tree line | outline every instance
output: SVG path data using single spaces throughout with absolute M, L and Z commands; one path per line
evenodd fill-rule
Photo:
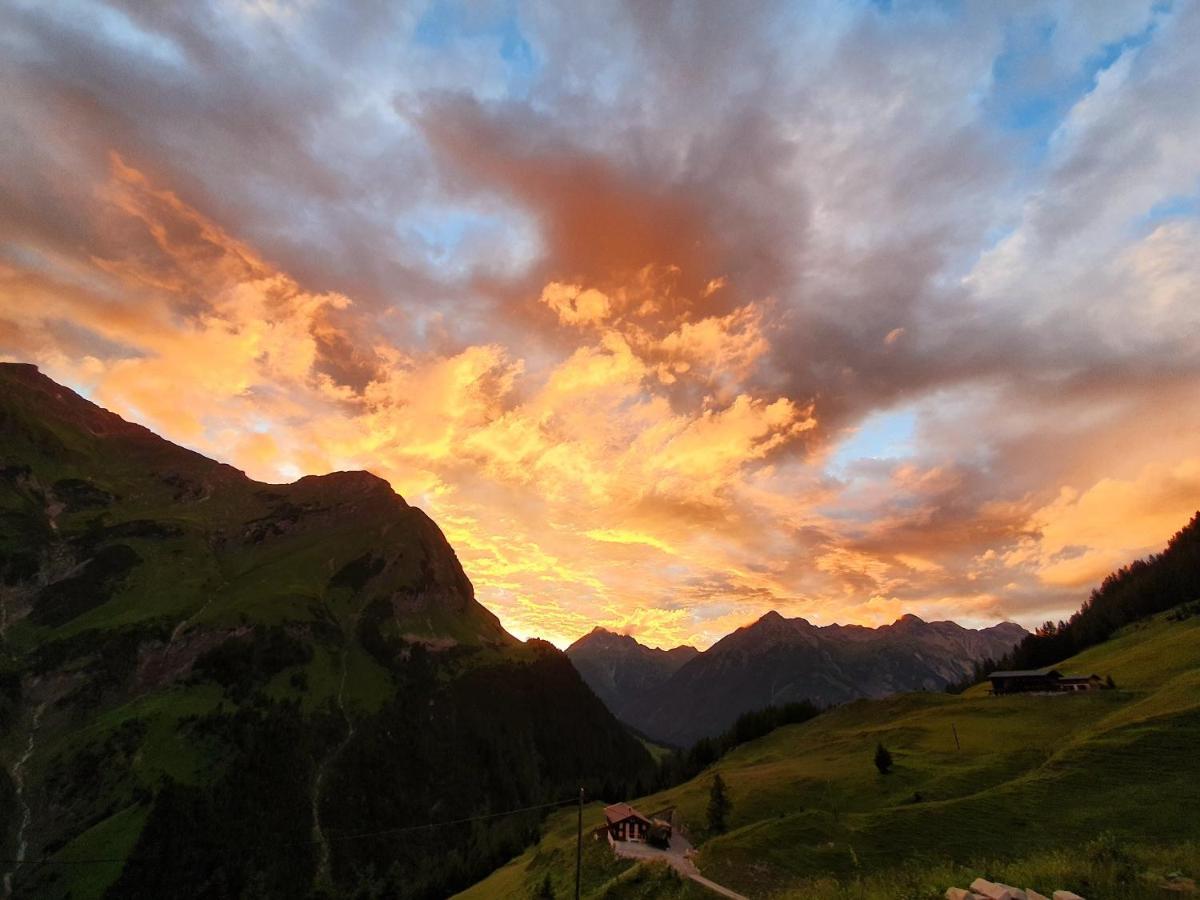
M 677 749 L 661 760 L 657 790 L 665 789 L 691 779 L 738 746 L 761 737 L 782 726 L 809 721 L 823 710 L 809 701 L 772 705 L 742 714 L 731 726 L 718 736 L 701 738 L 687 750 Z
M 1006 669 L 1034 669 L 1053 664 L 1107 640 L 1117 630 L 1130 623 L 1200 598 L 1200 511 L 1172 537 L 1163 551 L 1135 561 L 1108 575 L 1076 613 L 1067 620 L 1057 622 L 1047 621 L 1002 659 L 996 662 L 996 667 Z

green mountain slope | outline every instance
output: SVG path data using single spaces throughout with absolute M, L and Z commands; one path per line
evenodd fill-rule
M 372 475 L 351 471 L 270 486 L 168 442 L 89 403 L 28 366 L 0 365 L 0 833 L 5 857 L 31 860 L 7 870 L 18 896 L 308 896 L 315 890 L 341 896 L 357 890 L 406 897 L 442 897 L 520 849 L 536 831 L 541 813 L 485 819 L 449 828 L 396 831 L 555 801 L 586 787 L 650 777 L 653 761 L 584 685 L 565 656 L 543 642 L 519 643 L 480 603 L 438 526 Z
M 710 838 L 703 832 L 711 771 L 677 788 L 635 801 L 646 810 L 674 804 L 701 849 L 697 861 L 705 875 L 749 896 L 876 896 L 850 888 L 861 879 L 880 878 L 891 886 L 877 896 L 938 896 L 952 881 L 923 885 L 901 895 L 887 874 L 917 864 L 932 871 L 956 864 L 979 875 L 996 860 L 1013 860 L 1057 848 L 1077 851 L 1105 831 L 1121 840 L 1166 846 L 1200 840 L 1200 790 L 1195 761 L 1200 739 L 1200 615 L 1176 622 L 1165 614 L 1127 627 L 1109 641 L 1063 663 L 1064 670 L 1111 674 L 1120 689 L 1083 695 L 991 697 L 981 685 L 962 695 L 922 693 L 847 704 L 800 725 L 788 726 L 733 751 L 716 765 L 728 784 L 734 805 L 728 833 Z M 461 896 L 465 898 L 527 896 L 549 870 L 563 887 L 570 883 L 571 817 L 563 813 L 548 824 L 543 842 Z M 891 775 L 880 775 L 871 762 L 878 742 L 889 748 L 897 762 Z M 605 881 L 623 869 L 593 850 Z M 592 896 L 604 896 L 603 880 L 591 879 Z M 679 889 L 664 879 L 660 890 L 673 895 Z M 589 811 L 588 825 L 597 824 L 599 811 Z

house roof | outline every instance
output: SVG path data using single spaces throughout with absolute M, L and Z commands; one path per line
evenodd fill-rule
M 604 812 L 606 820 L 610 825 L 631 818 L 637 819 L 650 825 L 650 821 L 627 803 L 618 803 L 605 807 Z
M 1061 677 L 1061 673 L 1055 667 L 1044 667 L 1046 668 L 1031 670 L 1017 670 L 997 671 L 990 674 L 988 678 L 1007 678 L 1030 677 Z

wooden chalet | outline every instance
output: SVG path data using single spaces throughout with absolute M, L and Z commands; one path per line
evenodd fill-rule
M 1034 692 L 1056 692 L 1058 683 L 1062 676 L 1058 670 L 1052 667 L 1042 669 L 998 671 L 989 674 L 993 694 L 1029 693 Z
M 1027 670 L 995 671 L 989 675 L 993 694 L 1077 692 L 1100 689 L 1106 686 L 1102 678 L 1095 674 L 1080 675 L 1076 674 L 1065 675 L 1053 666 L 1041 669 Z
M 1104 689 L 1106 685 L 1103 679 L 1095 673 L 1086 675 L 1078 674 L 1067 674 L 1062 676 L 1058 683 L 1058 690 L 1068 692 L 1087 691 Z
M 605 807 L 604 814 L 610 839 L 614 841 L 636 841 L 643 842 L 647 840 L 652 826 L 651 820 L 626 803 L 618 803 Z

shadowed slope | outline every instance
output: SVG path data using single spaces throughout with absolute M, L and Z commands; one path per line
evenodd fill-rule
M 401 897 L 440 898 L 522 847 L 535 832 L 541 813 L 485 820 L 471 827 L 350 841 L 340 836 L 538 805 L 612 782 L 630 789 L 652 772 L 652 760 L 591 693 L 562 654 L 543 642 L 519 643 L 479 602 L 452 549 L 435 523 L 368 472 L 340 472 L 273 486 L 171 443 L 98 407 L 26 366 L 0 365 L 0 751 L 7 772 L 28 749 L 21 783 L 0 779 L 5 857 L 26 843 L 31 859 L 112 858 L 112 863 L 66 866 L 24 863 L 11 872 L 18 895 L 55 897 L 307 895 L 317 886 L 341 896 L 369 886 Z

